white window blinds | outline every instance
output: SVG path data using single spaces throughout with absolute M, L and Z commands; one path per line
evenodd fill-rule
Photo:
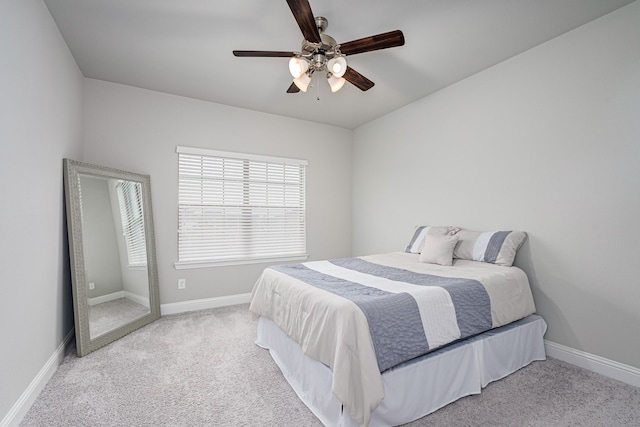
M 177 265 L 237 262 L 306 256 L 305 189 L 306 161 L 178 147 L 179 158 L 178 243 L 179 260 Z
M 118 197 L 121 218 L 129 266 L 146 266 L 147 262 L 145 232 L 144 227 L 143 204 L 141 187 L 141 183 L 130 181 L 123 181 L 119 180 L 116 184 L 116 190 Z

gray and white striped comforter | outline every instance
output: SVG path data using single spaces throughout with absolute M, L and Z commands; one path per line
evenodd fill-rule
M 362 425 L 367 425 L 370 414 L 384 397 L 380 373 L 399 364 L 447 344 L 523 318 L 535 311 L 527 277 L 521 269 L 471 261 L 457 260 L 452 268 L 417 262 L 418 254 L 399 253 L 279 266 L 266 269 L 254 287 L 250 310 L 271 319 L 302 347 L 304 353 L 331 367 L 333 372 L 333 391 L 352 417 Z

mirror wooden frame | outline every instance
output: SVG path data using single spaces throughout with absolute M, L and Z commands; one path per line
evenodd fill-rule
M 76 161 L 69 159 L 64 159 L 63 164 L 66 211 L 72 284 L 76 346 L 77 356 L 82 357 L 160 318 L 160 307 L 159 292 L 151 198 L 150 179 L 149 175 L 144 175 Z M 90 338 L 88 295 L 83 238 L 80 191 L 80 174 L 98 177 L 118 179 L 140 183 L 142 191 L 144 226 L 146 245 L 150 311 L 145 315 L 106 332 L 92 339 Z

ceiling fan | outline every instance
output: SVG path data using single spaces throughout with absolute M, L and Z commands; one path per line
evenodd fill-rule
M 324 33 L 328 25 L 327 19 L 321 16 L 314 17 L 308 0 L 286 0 L 299 26 L 304 38 L 300 52 L 275 51 L 234 50 L 233 54 L 237 57 L 290 57 L 289 69 L 294 80 L 286 93 L 306 92 L 315 73 L 320 76 L 324 72 L 332 92 L 340 91 L 346 80 L 364 92 L 374 86 L 373 82 L 347 65 L 346 56 L 405 45 L 404 36 L 400 30 L 393 31 L 363 38 L 339 44 L 330 36 Z

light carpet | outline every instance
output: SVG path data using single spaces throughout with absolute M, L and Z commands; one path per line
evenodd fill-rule
M 267 351 L 254 344 L 257 323 L 246 304 L 167 316 L 83 358 L 77 358 L 73 347 L 25 417 L 20 426 L 319 426 L 322 425 L 293 392 Z M 553 359 L 541 362 L 535 362 L 502 380 L 489 384 L 480 395 L 466 397 L 408 425 L 413 427 L 422 426 L 640 426 L 640 389 Z
M 90 331 L 90 335 L 92 339 L 115 328 L 132 321 L 149 313 L 150 309 L 134 301 L 124 298 L 120 298 L 115 300 L 102 303 L 88 307 Z

